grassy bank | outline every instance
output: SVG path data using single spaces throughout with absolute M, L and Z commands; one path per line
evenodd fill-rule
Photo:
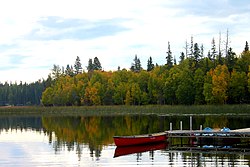
M 201 105 L 185 106 L 177 105 L 179 106 L 161 105 L 135 106 L 87 106 L 75 107 L 77 106 L 71 107 L 14 107 L 0 107 L 0 115 L 35 115 L 39 116 L 48 115 L 59 115 L 57 116 L 64 115 L 99 115 L 134 114 L 147 114 L 170 115 L 174 115 L 185 114 L 189 115 L 204 114 L 215 114 L 226 115 L 230 114 L 237 115 L 250 115 L 250 105 L 243 105 Z

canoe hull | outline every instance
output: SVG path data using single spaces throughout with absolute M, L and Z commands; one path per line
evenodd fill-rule
M 114 136 L 114 141 L 116 146 L 122 146 L 137 145 L 153 143 L 166 141 L 167 139 L 167 134 L 163 132 L 164 133 L 160 133 L 145 135 L 128 136 Z

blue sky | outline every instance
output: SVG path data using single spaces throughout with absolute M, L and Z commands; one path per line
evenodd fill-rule
M 166 63 L 165 59 L 166 55 L 168 41 L 170 40 L 171 50 L 178 61 L 181 52 L 184 51 L 184 47 L 186 40 L 189 42 L 192 35 L 199 45 L 203 44 L 205 49 L 205 55 L 211 47 L 212 38 L 215 38 L 218 49 L 219 33 L 221 31 L 222 43 L 221 47 L 223 50 L 227 28 L 229 32 L 230 45 L 237 54 L 240 54 L 244 47 L 246 41 L 249 41 L 250 33 L 249 29 L 250 25 L 250 3 L 246 0 L 160 0 L 129 0 L 125 1 L 109 0 L 104 1 L 96 0 L 89 1 L 83 0 L 24 0 L 20 1 L 16 0 L 9 0 L 7 1 L 0 1 L 0 82 L 10 81 L 15 82 L 23 81 L 32 82 L 42 78 L 46 79 L 54 64 L 66 67 L 67 64 L 73 65 L 77 55 L 81 60 L 82 65 L 86 71 L 86 68 L 89 58 L 98 57 L 105 71 L 106 70 L 117 70 L 118 66 L 129 69 L 136 53 L 140 59 L 143 67 L 146 68 L 147 60 L 151 56 L 154 63 L 161 65 Z

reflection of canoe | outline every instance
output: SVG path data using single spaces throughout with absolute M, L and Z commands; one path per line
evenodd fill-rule
M 161 150 L 166 148 L 167 147 L 167 143 L 165 142 L 157 142 L 159 143 L 154 143 L 143 145 L 137 145 L 121 147 L 117 147 L 115 150 L 114 157 L 116 157 L 126 155 L 137 153 L 146 152 L 146 151 Z
M 142 135 L 128 136 L 114 136 L 114 141 L 116 145 L 117 146 L 121 146 L 136 145 L 152 143 L 164 141 L 168 140 L 167 139 L 167 134 L 164 132 L 160 133 L 158 133 Z

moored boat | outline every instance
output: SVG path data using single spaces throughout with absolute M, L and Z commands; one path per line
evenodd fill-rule
M 167 134 L 166 132 L 162 132 L 160 133 L 148 134 L 142 135 L 126 136 L 114 136 L 113 138 L 116 146 L 122 146 L 137 145 L 151 143 L 162 142 L 167 140 Z

